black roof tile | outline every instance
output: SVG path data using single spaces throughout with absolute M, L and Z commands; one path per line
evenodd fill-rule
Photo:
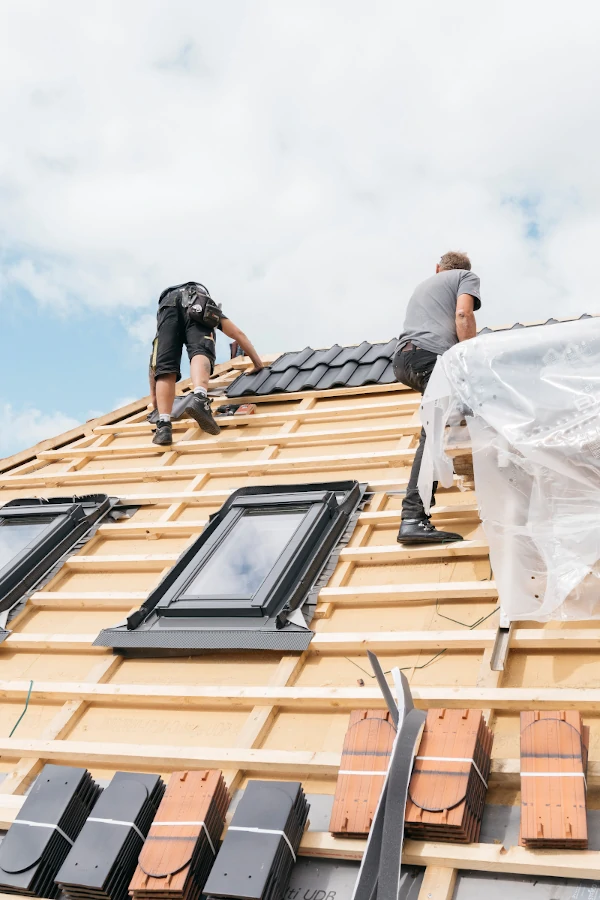
M 285 353 L 268 368 L 256 375 L 241 375 L 227 388 L 227 397 L 264 396 L 273 393 L 291 393 L 307 390 L 322 390 L 334 387 L 358 386 L 378 383 L 385 374 L 384 384 L 394 380 L 391 362 L 398 341 L 395 337 L 386 343 L 372 344 L 366 341 L 357 346 L 345 347 L 338 345 L 316 351 L 309 347 L 300 351 Z

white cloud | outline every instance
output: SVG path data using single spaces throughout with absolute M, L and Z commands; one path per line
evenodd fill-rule
M 122 397 L 117 399 L 114 404 L 113 409 L 116 410 L 129 405 L 139 398 L 129 395 Z
M 128 333 L 135 341 L 147 347 L 149 354 L 152 341 L 156 332 L 156 316 L 153 314 L 143 314 L 124 322 L 125 326 Z
M 0 432 L 0 457 L 9 456 L 42 441 L 65 432 L 81 423 L 62 412 L 44 413 L 34 408 L 19 410 L 14 409 L 9 403 L 2 403 L 0 407 L 0 415 L 2 423 L 2 428 Z
M 101 4 L 6 0 L 0 10 L 0 119 L 5 137 L 0 147 L 0 239 L 4 247 L 3 290 L 25 286 L 42 305 L 64 311 L 74 304 L 112 309 L 136 339 L 148 342 L 154 330 L 153 304 L 163 286 L 190 278 L 202 280 L 264 352 L 388 337 L 399 331 L 407 296 L 446 248 L 468 249 L 482 280 L 484 305 L 479 322 L 493 324 L 597 310 L 596 248 L 600 239 L 600 182 L 597 171 L 600 6 L 583 1 L 572 16 L 558 0 L 509 1 L 495 6 L 469 0 L 401 4 L 392 0 L 283 3 L 273 0 L 216 4 L 203 0 L 106 0 Z

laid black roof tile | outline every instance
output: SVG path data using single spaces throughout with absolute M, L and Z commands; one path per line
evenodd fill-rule
M 384 357 L 378 359 L 372 363 L 366 376 L 362 384 L 375 384 L 380 383 L 381 377 L 388 367 L 389 363 L 389 359 Z M 362 367 L 365 363 L 361 363 Z
M 372 345 L 370 349 L 360 359 L 360 364 L 373 363 L 379 360 L 386 360 L 386 362 L 394 355 L 398 339 L 394 338 L 386 344 L 380 344 Z
M 310 346 L 301 351 L 286 353 L 273 363 L 271 367 L 272 371 L 277 372 L 281 372 L 288 368 L 287 367 L 292 365 L 298 368 L 301 368 L 305 362 L 313 356 L 315 352 Z
M 392 362 L 388 362 L 388 363 L 386 368 L 379 380 L 379 383 L 384 384 L 388 384 L 393 383 L 397 381 Z
M 227 397 L 263 396 L 273 393 L 292 393 L 305 390 L 323 390 L 335 387 L 355 386 L 377 383 L 381 374 L 391 372 L 390 364 L 398 341 L 395 337 L 386 343 L 372 344 L 366 341 L 357 346 L 345 347 L 336 344 L 329 348 L 315 351 L 309 347 L 297 352 L 287 352 L 280 357 L 268 368 L 257 375 L 240 375 L 226 390 Z M 394 381 L 392 376 L 382 383 Z
M 275 382 L 272 389 L 277 392 L 284 391 L 288 388 L 293 379 L 298 375 L 299 371 L 296 366 L 290 366 L 287 370 L 282 373 Z
M 319 383 L 324 374 L 328 371 L 327 365 L 322 365 L 311 371 L 307 370 L 301 370 L 288 386 L 288 392 L 292 392 L 317 389 L 320 387 Z
M 372 349 L 372 345 L 367 342 L 363 342 L 359 346 L 345 347 L 335 361 L 335 365 L 340 367 L 351 361 L 357 363 Z

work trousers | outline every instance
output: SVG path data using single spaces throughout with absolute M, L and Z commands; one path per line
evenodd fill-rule
M 404 352 L 399 350 L 395 355 L 393 362 L 394 372 L 398 381 L 423 394 L 438 358 L 436 354 L 422 349 L 414 349 Z M 417 487 L 422 458 L 426 437 L 424 428 L 422 428 L 412 467 L 405 497 L 402 506 L 402 520 L 417 519 L 422 520 L 427 517 Z M 433 485 L 431 506 L 435 504 L 436 481 Z

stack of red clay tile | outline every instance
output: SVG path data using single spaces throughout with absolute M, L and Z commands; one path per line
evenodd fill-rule
M 589 737 L 589 727 L 583 726 L 580 713 L 576 711 L 521 712 L 521 827 L 520 844 L 531 849 L 587 849 L 586 795 L 586 779 Z
M 428 713 L 410 784 L 405 817 L 405 836 L 418 840 L 463 843 L 478 841 L 488 784 L 493 734 L 486 724 L 481 711 L 472 709 L 431 709 Z
M 173 773 L 139 858 L 138 866 L 128 889 L 134 900 L 199 900 L 205 883 L 217 853 L 230 799 L 221 771 L 203 770 Z
M 349 725 L 345 738 L 330 824 L 331 833 L 340 837 L 360 837 L 369 833 L 379 798 L 383 787 L 395 734 L 389 713 L 383 710 L 356 710 L 351 713 Z

